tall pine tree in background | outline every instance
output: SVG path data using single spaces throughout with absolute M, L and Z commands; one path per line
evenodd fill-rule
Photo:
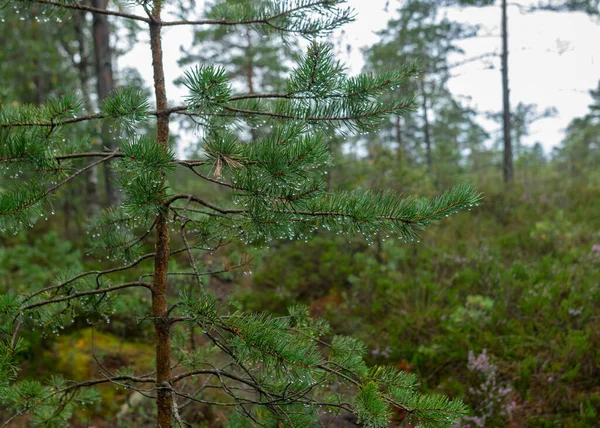
M 463 150 L 470 148 L 465 134 L 474 129 L 482 130 L 474 121 L 474 115 L 461 106 L 446 87 L 452 72 L 462 65 L 479 58 L 462 60 L 457 63 L 450 63 L 449 55 L 464 53 L 458 45 L 459 41 L 476 35 L 477 28 L 455 22 L 442 15 L 440 2 L 427 0 L 410 0 L 402 3 L 397 11 L 398 17 L 389 21 L 387 28 L 380 32 L 380 42 L 366 50 L 366 71 L 395 68 L 410 61 L 418 61 L 421 72 L 418 79 L 397 90 L 396 97 L 415 92 L 418 96 L 418 113 L 404 117 L 396 116 L 385 122 L 380 135 L 385 145 L 396 148 L 399 159 L 414 167 L 420 164 L 426 166 L 438 186 L 445 186 L 452 181 L 451 177 L 456 175 L 459 160 Z M 473 135 L 484 136 L 485 132 L 481 132 Z
M 74 13 L 66 19 L 52 15 L 43 7 L 32 7 L 30 15 L 23 15 L 15 2 L 12 19 L 5 18 L 1 23 L 3 31 L 0 37 L 3 47 L 0 57 L 0 74 L 3 80 L 0 86 L 0 103 L 23 103 L 40 105 L 49 99 L 75 90 L 81 94 L 83 108 L 91 113 L 99 105 L 99 101 L 117 84 L 112 74 L 112 61 L 115 54 L 111 52 L 110 32 L 119 30 L 127 35 L 129 44 L 134 42 L 133 35 L 137 27 L 131 24 L 126 28 L 117 26 L 109 29 L 109 23 L 102 21 L 106 27 L 96 24 L 87 10 Z M 68 237 L 73 223 L 79 223 L 85 214 L 96 215 L 102 205 L 106 206 L 100 193 L 97 168 L 89 168 L 85 174 L 85 185 L 66 189 L 70 197 L 64 198 L 65 230 Z M 101 124 L 82 124 L 72 131 L 81 135 L 87 131 L 94 137 L 96 148 L 105 146 L 101 139 Z M 104 180 L 105 186 L 103 193 L 109 201 L 115 198 L 114 178 Z M 103 54 L 96 55 L 97 45 L 102 45 Z M 124 83 L 133 81 L 129 76 L 125 76 Z M 107 127 L 104 134 L 109 135 Z M 97 26 L 103 31 L 96 31 Z
M 0 86 L 0 102 L 4 103 L 16 99 L 32 104 L 41 104 L 47 101 L 48 97 L 56 95 L 59 90 L 71 90 L 77 87 L 76 75 L 60 49 L 61 38 L 49 36 L 57 29 L 67 34 L 68 23 L 62 22 L 53 22 L 54 30 L 49 30 L 48 25 L 48 17 L 40 10 L 34 9 L 29 16 L 16 15 L 11 19 L 5 19 L 0 22 L 2 29 L 0 33 L 0 42 L 3 47 L 0 53 L 0 72 L 4 80 Z M 64 78 L 68 83 L 61 83 Z
M 557 149 L 558 159 L 566 166 L 566 170 L 574 177 L 581 177 L 586 173 L 597 172 L 600 159 L 600 81 L 596 89 L 590 91 L 590 95 L 593 101 L 589 108 L 589 112 L 582 117 L 573 119 L 567 128 L 566 132 L 566 136 L 561 146 Z
M 113 55 L 110 40 L 110 28 L 107 15 L 100 12 L 93 12 L 92 32 L 93 36 L 94 69 L 96 78 L 96 92 L 99 102 L 104 100 L 115 88 L 115 79 L 113 71 Z M 115 177 L 108 161 L 103 164 L 104 172 L 105 186 L 108 206 L 117 206 L 119 198 L 118 191 L 115 186 Z M 116 150 L 116 143 L 110 134 L 108 126 L 104 123 L 100 134 L 102 145 L 111 150 Z M 106 9 L 108 2 L 101 0 L 91 0 L 90 5 L 95 9 Z
M 501 63 L 502 95 L 503 103 L 502 107 L 503 149 L 503 175 L 505 183 L 511 183 L 514 177 L 513 152 L 512 119 L 510 101 L 509 70 L 509 6 L 515 6 L 520 8 L 522 12 L 533 12 L 538 10 L 555 11 L 584 12 L 590 15 L 600 15 L 600 0 L 538 0 L 536 4 L 527 6 L 517 3 L 511 3 L 506 0 L 470 0 L 446 0 L 445 4 L 456 4 L 464 6 L 471 6 L 484 7 L 495 6 L 499 3 L 501 20 Z
M 158 427 L 185 426 L 178 408 L 199 403 L 235 409 L 228 422 L 230 426 L 319 426 L 321 412 L 354 413 L 365 426 L 387 427 L 393 407 L 402 410 L 409 418 L 434 426 L 449 426 L 466 411 L 460 400 L 418 393 L 416 377 L 390 367 L 366 367 L 364 345 L 353 338 L 329 335 L 327 322 L 310 318 L 305 307 L 292 307 L 286 317 L 242 313 L 219 303 L 203 285 L 202 277 L 208 274 L 199 263 L 199 253 L 211 252 L 233 240 L 260 245 L 275 239 L 306 239 L 319 228 L 363 235 L 370 242 L 379 231 L 413 241 L 424 226 L 477 204 L 480 196 L 467 184 L 459 185 L 432 199 L 403 198 L 389 191 L 325 192 L 323 176 L 329 157 L 328 140 L 338 127 L 356 133 L 373 131 L 391 115 L 402 115 L 411 109 L 411 97 L 388 96 L 419 74 L 416 66 L 397 66 L 384 73 L 347 77 L 332 55 L 330 46 L 317 40 L 353 18 L 342 0 L 302 0 L 243 2 L 221 1 L 214 4 L 209 18 L 169 19 L 160 0 L 126 1 L 130 8 L 107 9 L 69 0 L 31 0 L 18 2 L 1 0 L 3 20 L 32 19 L 38 12 L 64 21 L 83 11 L 121 20 L 132 20 L 148 28 L 151 43 L 155 107 L 134 87 L 116 89 L 101 101 L 98 112 L 84 112 L 82 100 L 73 93 L 51 98 L 43 105 L 2 105 L 0 112 L 0 159 L 3 174 L 14 178 L 0 194 L 0 231 L 10 233 L 34 224 L 53 210 L 53 201 L 72 181 L 92 168 L 110 161 L 118 184 L 125 197 L 121 204 L 90 219 L 91 250 L 107 264 L 92 271 L 65 272 L 51 284 L 27 284 L 0 296 L 0 312 L 3 340 L 0 345 L 0 403 L 14 413 L 5 425 L 29 413 L 33 424 L 48 426 L 66 425 L 78 407 L 99 401 L 94 386 L 106 384 L 133 390 L 156 400 L 156 423 Z M 26 346 L 19 333 L 32 327 L 55 333 L 78 317 L 110 319 L 123 294 L 138 296 L 148 292 L 152 304 L 142 320 L 154 323 L 156 364 L 152 373 L 134 373 L 127 366 L 111 371 L 97 358 L 99 378 L 70 383 L 58 375 L 46 380 L 21 380 L 18 375 L 19 352 Z M 229 29 L 236 34 L 299 35 L 309 40 L 308 52 L 295 64 L 278 90 L 265 83 L 243 90 L 232 84 L 225 68 L 205 62 L 186 71 L 184 83 L 190 92 L 183 104 L 172 106 L 167 101 L 161 39 L 163 28 L 185 25 Z M 193 119 L 202 129 L 202 156 L 196 159 L 177 159 L 169 146 L 169 121 L 177 114 Z M 229 191 L 227 199 L 180 192 L 169 178 L 174 168 L 184 168 L 196 177 Z M 91 149 L 90 138 L 73 135 L 68 129 L 87 121 L 105 122 L 118 145 L 100 151 Z M 207 344 L 195 350 L 173 341 L 195 327 L 201 329 Z M 249 142 L 239 139 L 239 125 L 269 129 Z M 156 121 L 156 135 L 142 135 L 137 129 L 151 119 Z M 192 278 L 196 287 L 184 291 L 177 279 Z M 244 257 L 234 269 L 248 269 L 250 261 Z

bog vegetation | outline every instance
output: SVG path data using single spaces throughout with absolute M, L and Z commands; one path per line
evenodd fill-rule
M 0 109 L 0 422 L 5 426 L 311 427 L 316 426 L 595 426 L 600 410 L 599 330 L 600 206 L 600 87 L 592 91 L 589 113 L 571 122 L 561 145 L 550 154 L 524 143 L 532 121 L 555 114 L 523 103 L 510 109 L 508 80 L 504 79 L 504 110 L 494 116 L 503 129 L 497 143 L 477 121 L 481 113 L 464 107 L 447 88 L 460 40 L 478 36 L 478 28 L 448 20 L 442 8 L 465 5 L 495 8 L 506 23 L 507 2 L 411 0 L 399 3 L 398 18 L 390 21 L 379 42 L 365 51 L 365 73 L 349 77 L 324 37 L 353 18 L 353 11 L 341 0 L 163 1 L 27 1 L 1 1 Z M 124 54 L 122 38 L 133 44 L 146 37 L 151 43 L 153 82 L 143 82 L 136 70 L 117 70 L 115 59 Z M 179 76 L 165 76 L 161 35 L 169 27 L 193 29 L 193 43 L 183 47 Z M 598 3 L 593 0 L 536 5 L 559 13 L 598 13 Z M 185 100 L 167 99 L 165 80 L 175 81 L 188 92 Z M 510 62 L 506 45 L 499 61 L 505 78 Z

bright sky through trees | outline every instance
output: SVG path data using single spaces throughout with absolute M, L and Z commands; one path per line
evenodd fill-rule
M 511 105 L 515 107 L 518 103 L 538 104 L 540 112 L 549 107 L 556 107 L 559 115 L 533 123 L 531 135 L 524 140 L 530 145 L 539 140 L 548 152 L 564 138 L 564 129 L 573 118 L 584 115 L 591 100 L 587 91 L 596 87 L 600 74 L 600 23 L 582 13 L 556 13 L 550 12 L 522 13 L 519 7 L 512 5 L 509 11 Z M 337 31 L 334 39 L 338 49 L 340 59 L 346 63 L 352 74 L 360 72 L 363 65 L 361 49 L 375 43 L 378 39 L 376 32 L 384 28 L 401 2 L 392 0 L 348 0 L 357 13 L 356 21 Z M 496 112 L 501 110 L 500 59 L 488 59 L 457 68 L 449 84 L 454 94 L 471 99 L 466 104 L 481 112 Z M 500 12 L 497 7 L 489 8 L 457 8 L 447 11 L 450 18 L 474 24 L 481 24 L 483 37 L 464 41 L 461 45 L 465 51 L 465 57 L 455 57 L 456 62 L 488 52 L 500 50 L 499 24 Z M 179 57 L 179 46 L 191 44 L 191 35 L 188 28 L 165 28 L 165 65 L 168 78 L 168 97 L 175 100 L 182 96 L 184 88 L 178 88 L 171 82 L 181 73 L 176 61 Z M 148 82 L 151 75 L 151 62 L 145 45 L 141 44 L 119 60 L 120 67 L 136 67 Z M 483 118 L 479 121 L 495 136 L 499 136 L 500 126 Z M 535 3 L 529 0 L 518 2 L 524 5 Z

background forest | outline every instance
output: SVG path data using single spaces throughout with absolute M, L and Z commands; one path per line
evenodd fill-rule
M 468 6 L 496 9 L 499 23 L 506 22 L 507 1 L 409 0 L 387 2 L 390 10 L 398 9 L 375 44 L 363 50 L 365 72 L 383 72 L 417 62 L 420 73 L 386 97 L 415 97 L 412 112 L 387 118 L 380 130 L 353 135 L 340 125 L 330 139 L 333 160 L 326 165 L 327 190 L 389 189 L 402 194 L 431 197 L 468 180 L 484 195 L 482 204 L 466 213 L 432 225 L 417 239 L 407 241 L 382 233 L 371 237 L 341 235 L 320 226 L 312 240 L 289 240 L 287 235 L 256 247 L 234 242 L 202 255 L 197 261 L 208 274 L 201 280 L 219 302 L 244 310 L 286 315 L 290 306 L 305 304 L 313 317 L 326 318 L 335 334 L 351 335 L 364 343 L 369 364 L 386 364 L 417 375 L 424 391 L 462 398 L 471 410 L 456 425 L 464 427 L 593 427 L 600 420 L 600 92 L 600 85 L 590 89 L 588 113 L 569 122 L 560 144 L 548 151 L 542 141 L 531 145 L 530 129 L 537 120 L 550 120 L 557 112 L 530 104 L 510 102 L 510 26 L 499 25 L 499 50 L 471 58 L 460 48 L 463 40 L 490 36 L 477 25 L 454 21 L 446 11 Z M 119 67 L 122 58 L 142 40 L 137 24 L 79 11 L 68 16 L 27 13 L 7 6 L 0 22 L 0 114 L 11 106 L 40 105 L 74 90 L 83 96 L 85 111 L 92 113 L 113 89 L 132 85 L 150 98 L 151 86 L 137 69 Z M 92 168 L 55 196 L 52 214 L 17 232 L 2 229 L 0 236 L 0 294 L 28 289 L 30 284 L 48 284 L 64 270 L 99 270 L 104 256 L 89 247 L 88 217 L 123 200 L 113 169 Z M 99 354 L 107 370 L 125 365 L 145 373 L 154 366 L 153 328 L 142 320 L 150 305 L 150 298 L 132 293 L 117 301 L 111 316 L 78 316 L 65 328 L 48 331 L 44 325 L 21 332 L 27 344 L 21 354 L 20 376 L 26 379 L 46 378 L 57 373 L 79 382 L 95 376 Z M 223 65 L 234 87 L 249 94 L 282 91 L 293 65 L 310 46 L 304 39 L 259 32 L 251 28 L 203 27 L 194 30 L 192 43 L 164 49 L 180 49 L 178 86 L 186 88 L 184 72 L 197 64 Z M 101 403 L 74 412 L 69 426 L 152 426 L 152 403 L 139 392 L 100 387 Z M 503 85 L 503 101 L 495 112 L 479 111 L 450 90 L 449 81 L 466 63 L 480 62 L 495 69 Z M 181 115 L 169 138 L 173 151 L 201 159 L 207 154 L 198 143 L 206 137 L 192 116 Z M 542 2 L 520 11 L 525 14 L 549 9 L 567 22 L 574 11 L 598 19 L 598 1 Z M 227 427 L 231 411 L 205 405 L 179 411 L 186 421 L 197 427 Z M 111 125 L 85 122 L 70 129 L 68 138 L 90 137 L 97 151 L 116 148 Z M 225 199 L 221 186 L 193 175 L 188 167 L 177 166 L 171 180 L 190 193 L 198 192 Z M 200 15 L 211 17 L 212 5 L 188 0 L 168 1 L 170 14 L 178 18 L 194 6 Z M 238 128 L 238 137 L 248 143 L 269 133 L 269 123 L 259 122 Z M 176 338 L 196 350 L 206 345 L 201 333 Z M 22 178 L 17 170 L 0 177 L 0 192 Z M 361 426 L 354 417 L 321 421 L 335 426 Z M 410 426 L 402 412 L 395 413 L 389 426 Z M 172 272 L 188 261 L 183 253 L 169 261 Z M 345 39 L 335 40 L 332 54 L 344 57 Z M 176 278 L 185 290 L 195 287 L 194 278 Z M 29 419 L 17 419 L 0 426 L 27 426 Z M 107 8 L 103 0 L 81 2 L 96 8 Z M 0 424 L 13 413 L 0 405 Z M 208 174 L 213 181 L 221 178 L 220 165 Z M 155 131 L 150 123 L 137 132 L 148 134 Z M 123 314 L 140 316 L 137 325 Z

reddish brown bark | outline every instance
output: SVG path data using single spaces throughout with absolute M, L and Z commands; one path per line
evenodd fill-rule
M 172 427 L 173 409 L 173 400 L 169 382 L 171 377 L 170 358 L 171 353 L 170 338 L 170 322 L 168 318 L 167 295 L 167 277 L 170 248 L 170 239 L 168 221 L 166 215 L 160 213 L 157 217 L 156 228 L 157 232 L 152 295 L 152 313 L 155 323 L 157 395 L 157 427 L 168 428 Z M 153 19 L 150 25 L 150 32 L 154 85 L 157 110 L 163 111 L 169 108 L 166 94 L 161 41 L 160 1 L 154 0 Z M 169 114 L 158 114 L 157 119 L 157 141 L 168 148 L 169 128 Z

